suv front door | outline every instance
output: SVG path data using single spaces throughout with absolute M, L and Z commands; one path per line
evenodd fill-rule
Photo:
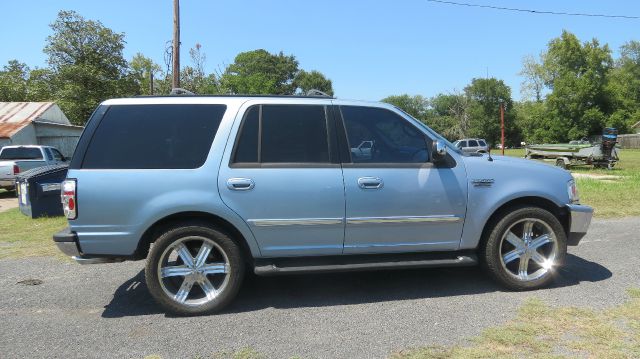
M 448 166 L 436 167 L 430 160 L 430 145 L 432 140 L 410 120 L 393 111 L 383 108 L 351 106 L 339 106 L 337 112 L 341 118 L 337 127 L 342 149 L 343 166 L 346 200 L 345 254 L 403 252 L 442 250 L 455 250 L 459 246 L 466 209 L 467 188 L 465 170 L 451 158 Z M 374 144 L 367 156 L 358 156 L 357 145 L 367 141 Z
M 292 104 L 288 105 L 263 103 L 243 106 L 246 111 L 241 110 L 242 121 L 236 120 L 232 136 L 219 173 L 219 190 L 224 203 L 241 216 L 250 227 L 260 247 L 261 253 L 266 256 L 288 256 L 341 254 L 343 249 L 345 205 L 342 172 L 337 151 L 337 144 L 333 117 L 328 115 L 331 110 L 329 101 L 324 105 L 315 101 L 309 104 Z

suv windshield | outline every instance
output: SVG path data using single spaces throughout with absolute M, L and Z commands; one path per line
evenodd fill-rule
M 21 147 L 17 147 L 13 148 L 5 148 L 1 150 L 0 155 L 0 160 L 41 160 L 43 159 L 41 150 L 39 148 Z

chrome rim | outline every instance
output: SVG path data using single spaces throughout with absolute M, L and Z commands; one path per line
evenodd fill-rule
M 517 222 L 510 226 L 501 239 L 500 250 L 500 259 L 503 269 L 512 277 L 523 282 L 536 280 L 548 274 L 554 266 L 558 250 L 557 238 L 549 225 L 541 220 L 533 218 L 527 218 Z
M 228 257 L 222 248 L 210 239 L 198 236 L 190 236 L 178 240 L 170 245 L 162 254 L 158 268 L 158 276 L 162 288 L 166 295 L 179 304 L 190 306 L 199 306 L 213 301 L 227 286 L 230 273 L 230 267 Z

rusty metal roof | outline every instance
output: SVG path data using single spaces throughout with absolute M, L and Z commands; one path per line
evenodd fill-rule
M 52 102 L 0 102 L 0 138 L 9 138 L 26 126 L 37 119 L 55 103 Z

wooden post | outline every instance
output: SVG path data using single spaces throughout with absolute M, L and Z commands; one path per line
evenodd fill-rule
M 174 27 L 173 36 L 173 45 L 172 68 L 172 72 L 173 76 L 172 87 L 175 88 L 180 88 L 180 32 L 179 9 L 179 0 L 174 0 L 174 19 L 173 23 Z

